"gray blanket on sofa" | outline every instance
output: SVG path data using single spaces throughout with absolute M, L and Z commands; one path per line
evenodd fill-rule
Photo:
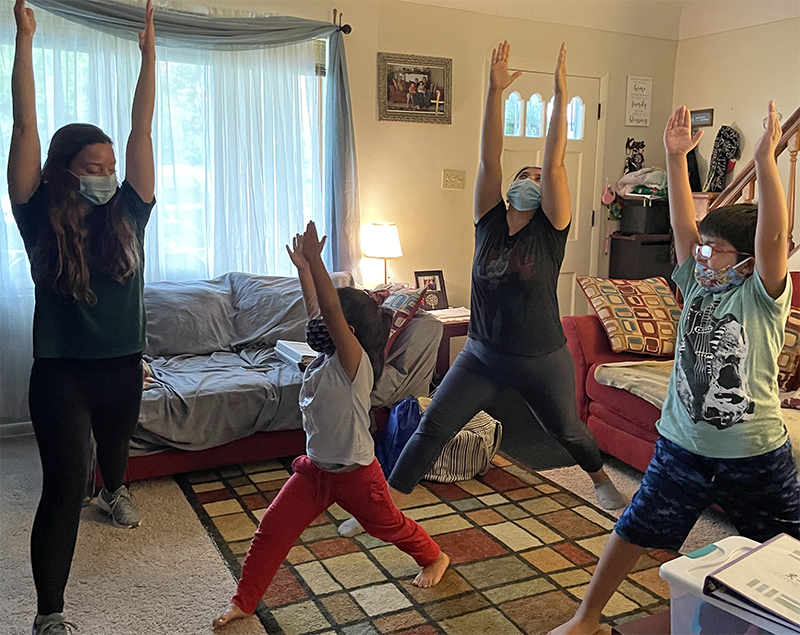
M 166 449 L 203 450 L 249 436 L 257 431 L 296 429 L 302 426 L 298 403 L 302 373 L 273 353 L 277 339 L 304 341 L 306 316 L 298 279 L 231 273 L 212 280 L 181 283 L 163 282 L 145 285 L 148 346 L 145 352 L 157 384 L 144 392 L 139 424 L 131 442 L 131 455 L 142 455 Z M 393 344 L 384 373 L 372 393 L 373 406 L 390 405 L 409 395 L 427 395 L 442 331 L 442 323 L 423 312 L 414 317 Z M 351 286 L 354 282 L 350 273 L 335 273 L 332 277 L 336 286 Z

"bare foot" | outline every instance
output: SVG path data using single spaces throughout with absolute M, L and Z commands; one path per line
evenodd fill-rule
M 590 620 L 586 621 L 579 619 L 576 614 L 572 619 L 553 630 L 549 631 L 548 635 L 595 635 L 599 630 L 600 626 L 599 622 Z
M 450 558 L 443 552 L 440 553 L 436 560 L 431 564 L 423 568 L 413 581 L 413 584 L 418 587 L 425 588 L 431 587 L 437 584 L 441 579 L 450 563 Z
M 213 628 L 217 628 L 223 626 L 232 621 L 250 616 L 250 614 L 244 612 L 241 608 L 231 602 L 224 612 L 212 621 Z

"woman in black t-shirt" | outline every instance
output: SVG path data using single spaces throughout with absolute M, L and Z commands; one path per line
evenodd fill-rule
M 441 451 L 445 443 L 479 411 L 489 406 L 501 391 L 509 386 L 519 392 L 543 427 L 558 440 L 594 481 L 600 504 L 607 509 L 619 508 L 626 503 L 606 475 L 596 442 L 576 414 L 574 365 L 560 323 L 557 298 L 557 283 L 571 219 L 571 207 L 564 160 L 567 141 L 565 47 L 562 43 L 555 74 L 553 111 L 545 145 L 543 168 L 527 167 L 517 172 L 507 193 L 508 207 L 502 198 L 503 92 L 522 72 L 508 73 L 509 45 L 505 41 L 494 50 L 482 132 L 481 161 L 475 186 L 474 215 L 476 240 L 472 274 L 470 338 L 443 381 L 423 417 L 419 427 L 405 447 L 388 481 L 397 503 L 417 485 Z
M 17 0 L 14 7 L 17 29 L 12 88 L 14 122 L 9 155 L 8 186 L 13 213 L 25 245 L 35 285 L 34 360 L 30 381 L 29 407 L 43 468 L 43 490 L 31 533 L 31 561 L 39 608 L 33 627 L 33 635 L 64 635 L 76 626 L 62 618 L 65 590 L 76 541 L 81 510 L 92 465 L 92 434 L 96 442 L 97 460 L 105 483 L 96 500 L 117 527 L 135 528 L 141 519 L 123 482 L 127 463 L 129 442 L 138 420 L 143 380 L 142 354 L 145 344 L 145 317 L 143 303 L 144 230 L 154 203 L 155 176 L 151 130 L 155 97 L 155 40 L 151 2 L 147 3 L 145 29 L 139 35 L 142 63 L 132 107 L 132 126 L 126 149 L 126 180 L 119 187 L 116 176 L 116 158 L 110 137 L 90 124 L 68 124 L 54 133 L 43 168 L 36 118 L 32 42 L 36 26 L 33 11 Z

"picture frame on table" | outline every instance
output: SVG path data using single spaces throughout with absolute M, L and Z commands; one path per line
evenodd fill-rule
M 427 310 L 436 310 L 449 308 L 447 298 L 444 278 L 442 270 L 428 270 L 426 271 L 415 271 L 414 274 L 417 288 L 424 289 L 423 296 L 423 307 Z
M 378 52 L 378 120 L 383 121 L 399 121 L 442 124 L 452 124 L 452 59 L 404 54 Z

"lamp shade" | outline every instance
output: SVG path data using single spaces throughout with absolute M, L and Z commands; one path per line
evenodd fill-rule
M 378 258 L 398 258 L 403 256 L 397 228 L 394 223 L 373 223 L 367 234 L 364 246 L 364 252 L 367 257 Z

